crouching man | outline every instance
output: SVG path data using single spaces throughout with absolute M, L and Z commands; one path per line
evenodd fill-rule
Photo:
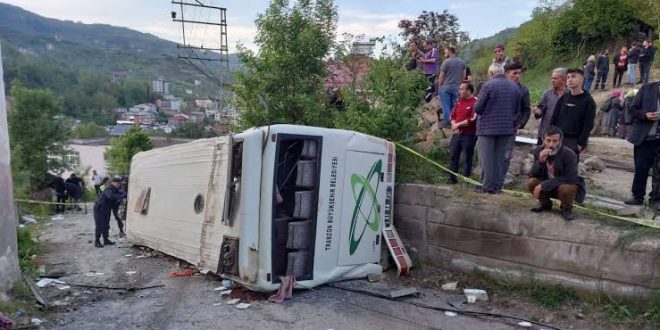
M 563 133 L 557 126 L 548 126 L 543 135 L 543 144 L 533 151 L 534 163 L 527 184 L 530 191 L 535 199 L 539 200 L 539 205 L 530 210 L 534 212 L 540 212 L 551 210 L 552 206 L 551 198 L 556 198 L 560 200 L 561 216 L 566 220 L 574 220 L 576 216 L 572 211 L 574 201 L 582 202 L 585 196 L 584 181 L 578 176 L 578 161 L 575 152 L 562 144 L 563 138 Z

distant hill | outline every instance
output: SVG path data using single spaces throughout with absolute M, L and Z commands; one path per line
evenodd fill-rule
M 135 79 L 150 80 L 160 77 L 172 81 L 174 90 L 180 92 L 187 88 L 195 88 L 193 80 L 200 80 L 204 83 L 195 91 L 216 94 L 218 88 L 192 66 L 177 57 L 176 43 L 159 38 L 153 35 L 132 30 L 127 28 L 101 24 L 87 24 L 69 21 L 64 21 L 43 17 L 15 6 L 0 3 L 0 39 L 16 48 L 24 54 L 30 54 L 50 63 L 73 70 L 82 69 L 100 73 L 123 72 Z M 229 54 L 230 70 L 239 66 L 236 54 Z

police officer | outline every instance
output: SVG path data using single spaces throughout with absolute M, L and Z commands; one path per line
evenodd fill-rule
M 116 243 L 111 241 L 108 239 L 109 234 L 109 228 L 110 218 L 112 210 L 116 208 L 121 201 L 126 195 L 126 193 L 120 190 L 121 184 L 121 178 L 116 177 L 110 180 L 110 184 L 99 196 L 94 206 L 95 234 L 95 247 L 100 248 L 106 245 L 112 245 Z M 103 245 L 100 241 L 101 236 L 103 236 Z

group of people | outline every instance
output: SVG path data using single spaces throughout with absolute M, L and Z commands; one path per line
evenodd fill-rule
M 468 78 L 467 65 L 457 57 L 455 49 L 447 46 L 444 50 L 445 56 L 436 73 L 424 70 L 427 75 L 434 83 L 442 108 L 439 121 L 453 131 L 450 146 L 450 170 L 459 174 L 460 157 L 465 156 L 461 175 L 468 176 L 472 174 L 473 157 L 476 148 L 481 167 L 481 186 L 477 190 L 483 193 L 498 194 L 502 191 L 518 130 L 523 129 L 532 115 L 540 122 L 537 145 L 533 151 L 534 161 L 527 183 L 527 187 L 539 204 L 530 211 L 541 212 L 552 209 L 552 198 L 560 199 L 561 216 L 567 220 L 574 220 L 573 204 L 584 200 L 586 194 L 585 183 L 578 171 L 579 156 L 587 146 L 596 118 L 596 104 L 588 90 L 593 79 L 593 68 L 556 68 L 551 75 L 551 88 L 544 93 L 539 103 L 531 107 L 529 89 L 519 82 L 524 70 L 522 64 L 507 58 L 503 44 L 494 48 L 494 58 L 488 70 L 489 79 L 476 89 Z M 638 94 L 630 99 L 629 139 L 635 146 L 636 171 L 632 197 L 625 201 L 629 204 L 642 203 L 646 178 L 651 167 L 656 166 L 658 174 L 654 179 L 654 191 L 660 190 L 660 130 L 657 126 L 660 121 L 660 91 L 657 83 L 644 85 Z M 645 41 L 642 49 L 633 50 L 633 61 L 626 49 L 615 57 L 615 85 L 619 84 L 625 71 L 640 63 L 642 84 L 650 79 L 645 58 L 650 58 L 656 50 L 650 43 Z M 599 79 L 596 83 L 596 88 L 603 88 L 607 73 L 599 69 Z M 660 206 L 660 193 L 652 193 L 650 198 Z M 624 103 L 610 102 L 603 107 L 614 109 Z M 425 43 L 425 48 L 433 58 L 432 43 Z M 447 182 L 456 183 L 457 177 L 452 174 Z M 636 75 L 629 73 L 629 82 L 634 82 Z M 424 59 L 425 63 L 431 63 L 431 59 Z
M 649 83 L 650 74 L 656 52 L 656 48 L 650 40 L 643 40 L 641 48 L 636 41 L 632 42 L 630 48 L 624 47 L 614 56 L 611 63 L 614 65 L 614 73 L 612 83 L 613 88 L 620 87 L 625 73 L 627 72 L 627 85 L 644 84 Z M 609 52 L 606 48 L 600 54 L 597 59 L 595 55 L 590 55 L 583 67 L 585 74 L 583 90 L 590 91 L 595 78 L 594 90 L 605 90 L 607 85 L 607 81 L 610 65 Z M 636 71 L 639 70 L 639 81 L 636 82 Z
M 79 211 L 83 209 L 78 204 L 84 195 L 85 188 L 83 180 L 73 173 L 65 180 L 62 176 L 62 173 L 58 173 L 50 182 L 49 187 L 54 189 L 56 198 L 55 211 L 56 214 L 60 214 L 65 213 L 67 209 Z M 70 205 L 70 207 L 66 207 L 66 203 Z

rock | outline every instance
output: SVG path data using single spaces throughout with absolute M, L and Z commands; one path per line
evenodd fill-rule
M 575 317 L 578 319 L 584 319 L 584 314 L 580 312 L 576 312 L 575 314 L 574 312 Z
M 431 125 L 435 123 L 438 119 L 437 115 L 435 111 L 426 111 L 422 113 L 421 116 L 425 123 L 430 126 Z
M 578 171 L 580 176 L 585 176 L 587 172 L 587 166 L 583 163 L 579 163 L 578 166 Z
M 521 175 L 529 175 L 532 169 L 534 161 L 532 155 L 532 159 L 528 158 L 525 159 L 521 170 Z
M 643 205 L 639 205 L 637 206 L 633 205 L 631 206 L 627 206 L 621 209 L 617 210 L 617 215 L 624 216 L 636 216 L 640 217 L 643 216 L 644 209 Z
M 515 175 L 511 174 L 513 173 L 508 172 L 505 177 L 504 184 L 506 185 L 510 184 L 515 181 Z
M 441 286 L 442 290 L 450 291 L 454 291 L 457 290 L 457 286 L 458 282 L 448 282 L 450 283 L 446 283 Z
M 440 142 L 440 146 L 444 148 L 449 148 L 450 146 L 451 139 L 441 139 Z
M 415 150 L 425 153 L 429 152 L 433 145 L 433 143 L 426 141 L 421 141 L 423 142 L 416 143 L 414 146 Z
M 601 172 L 606 169 L 606 166 L 603 161 L 599 158 L 595 156 L 593 156 L 584 160 L 584 164 L 587 168 L 597 172 Z

